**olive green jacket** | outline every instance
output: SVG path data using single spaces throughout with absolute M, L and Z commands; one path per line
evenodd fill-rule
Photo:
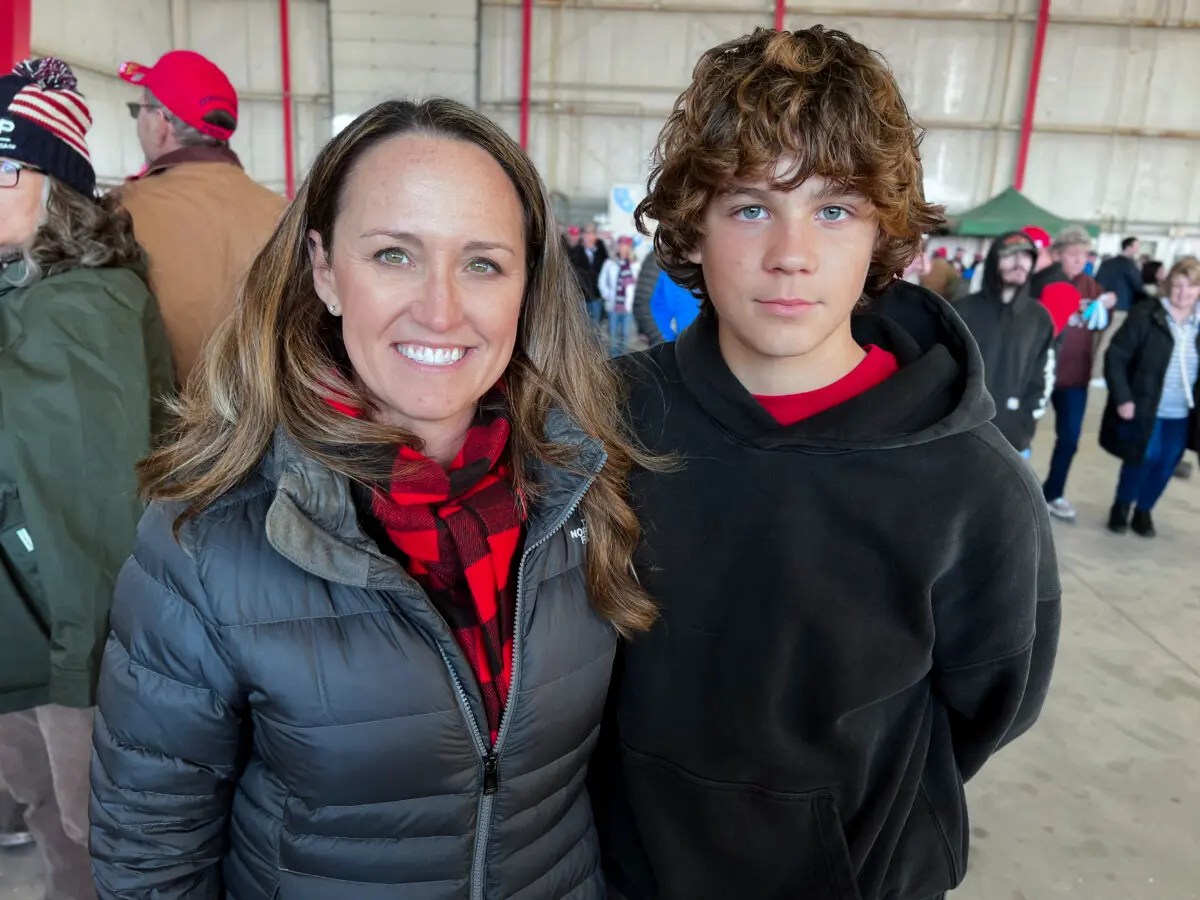
M 142 508 L 136 494 L 135 463 L 148 452 L 161 415 L 160 399 L 173 389 L 172 362 L 157 305 L 141 273 L 130 268 L 77 269 L 19 288 L 25 265 L 19 261 L 0 269 L 0 713 L 54 703 L 77 707 L 93 705 L 95 679 L 108 629 L 108 617 L 115 578 L 131 549 Z

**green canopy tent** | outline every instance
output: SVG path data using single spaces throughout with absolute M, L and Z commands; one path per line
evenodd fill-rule
M 1018 190 L 1010 187 L 981 205 L 956 215 L 948 216 L 948 233 L 966 236 L 995 237 L 1031 225 L 1041 227 L 1053 236 L 1073 222 L 1061 218 L 1034 203 Z M 1090 224 L 1084 226 L 1093 238 L 1098 237 L 1100 228 Z

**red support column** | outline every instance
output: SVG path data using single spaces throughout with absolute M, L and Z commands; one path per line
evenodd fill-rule
M 786 12 L 786 0 L 775 0 L 774 21 L 774 28 L 778 31 L 784 30 L 784 24 Z
M 1013 184 L 1018 191 L 1023 187 L 1033 127 L 1041 69 L 1048 26 L 1051 0 L 1040 0 L 1033 52 L 1028 81 L 1025 108 L 1021 129 L 1017 160 Z
M 295 171 L 293 110 L 291 80 L 289 8 L 289 0 L 279 0 L 279 19 L 281 50 L 281 72 L 285 182 L 285 194 L 290 201 L 295 195 Z
M 533 0 L 523 0 L 522 5 L 521 71 L 520 106 L 520 146 L 528 152 L 531 84 L 532 27 L 533 9 Z
M 15 64 L 30 56 L 31 26 L 31 0 L 1 0 L 0 5 L 0 74 L 7 74 Z

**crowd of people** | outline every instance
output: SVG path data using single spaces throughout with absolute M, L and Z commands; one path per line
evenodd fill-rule
M 762 29 L 706 51 L 663 130 L 636 220 L 655 246 L 639 265 L 628 237 L 607 248 L 592 224 L 558 232 L 547 188 L 527 155 L 488 117 L 449 99 L 380 102 L 324 146 L 290 205 L 251 182 L 230 149 L 238 100 L 227 78 L 203 56 L 178 52 L 120 73 L 142 93 L 130 106 L 148 165 L 124 187 L 98 198 L 86 140 L 91 115 L 67 65 L 32 59 L 1 80 L 0 239 L 0 787 L 46 856 L 49 896 L 59 900 L 196 897 L 667 900 L 783 897 L 936 900 L 966 876 L 969 828 L 963 784 L 1036 722 L 1052 682 L 1062 601 L 1049 514 L 1061 515 L 1097 334 L 1121 324 L 1105 355 L 1104 445 L 1124 460 L 1111 524 L 1152 535 L 1151 510 L 1196 427 L 1198 262 L 1177 262 L 1160 301 L 1129 307 L 1103 267 L 1086 282 L 1087 232 L 1016 231 L 992 242 L 976 293 L 945 289 L 957 306 L 903 276 L 943 214 L 921 191 L 920 135 L 887 65 L 851 36 L 817 26 L 795 33 Z M 1021 458 L 1048 403 L 1058 408 L 1060 450 L 1044 487 Z M 628 355 L 634 322 L 652 347 Z

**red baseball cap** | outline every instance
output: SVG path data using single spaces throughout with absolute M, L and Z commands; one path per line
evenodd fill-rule
M 238 103 L 236 91 L 226 75 L 212 62 L 201 54 L 185 50 L 176 50 L 164 54 L 153 67 L 147 67 L 131 61 L 122 64 L 118 71 L 122 80 L 148 90 L 172 113 L 185 123 L 218 140 L 228 141 L 233 134 L 238 114 Z M 204 120 L 213 112 L 225 112 L 234 118 L 234 128 L 224 128 Z
M 568 228 L 568 234 L 571 236 L 579 236 L 581 233 L 581 229 L 577 226 L 572 226 Z
M 1020 230 L 1033 241 L 1039 251 L 1049 248 L 1052 242 L 1049 233 L 1043 229 L 1036 226 L 1027 226 Z

